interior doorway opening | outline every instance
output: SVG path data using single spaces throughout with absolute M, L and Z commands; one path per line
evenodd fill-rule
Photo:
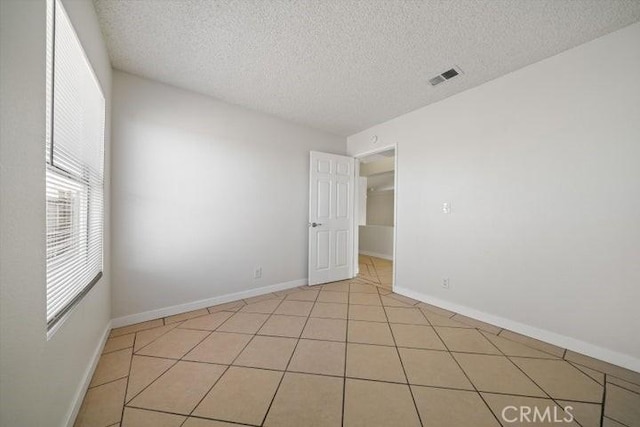
M 358 237 L 356 241 L 358 258 L 358 278 L 374 285 L 392 291 L 394 282 L 394 265 L 396 185 L 396 149 L 390 149 L 358 158 L 359 162 L 359 173 L 357 187 L 357 233 Z

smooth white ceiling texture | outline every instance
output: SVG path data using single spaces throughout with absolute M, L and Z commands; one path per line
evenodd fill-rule
M 470 88 L 640 20 L 640 0 L 444 0 L 438 1 L 356 0 L 96 0 L 95 4 L 114 68 L 209 95 L 227 102 L 247 107 L 341 135 L 348 135 Z M 428 79 L 456 65 L 465 73 L 434 88 L 428 83 Z

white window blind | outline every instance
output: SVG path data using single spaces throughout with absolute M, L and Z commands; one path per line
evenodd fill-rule
M 102 275 L 103 254 L 103 168 L 105 101 L 101 89 L 68 17 L 59 0 L 49 0 L 48 6 L 47 89 L 46 176 L 46 191 L 47 321 L 49 329 L 84 296 Z

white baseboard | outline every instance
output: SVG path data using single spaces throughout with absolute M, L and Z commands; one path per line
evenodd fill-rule
M 306 278 L 271 285 L 210 298 L 191 302 L 162 308 L 112 319 L 111 323 L 113 328 L 120 327 L 173 315 L 234 301 L 292 288 L 309 284 Z
M 360 250 L 359 253 L 360 254 L 368 256 L 371 256 L 388 260 L 393 261 L 393 255 L 377 253 L 377 252 L 368 251 Z
M 570 337 L 498 316 L 493 315 L 468 307 L 437 298 L 402 287 L 394 286 L 393 291 L 399 294 L 430 304 L 515 332 L 579 353 L 616 365 L 635 371 L 640 373 L 640 359 Z
M 77 390 L 73 400 L 73 404 L 69 411 L 65 425 L 68 427 L 73 427 L 94 373 L 109 335 L 111 328 L 111 320 L 107 325 L 100 341 L 93 354 L 90 365 L 86 369 L 79 387 Z

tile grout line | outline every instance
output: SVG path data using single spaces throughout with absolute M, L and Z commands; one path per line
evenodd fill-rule
M 135 333 L 134 338 L 133 344 L 131 348 L 131 355 L 129 363 L 129 370 L 128 370 L 124 396 L 123 399 L 120 421 L 121 424 L 124 420 L 124 414 L 126 406 L 127 401 L 126 397 L 128 392 L 129 383 L 133 361 L 134 351 L 135 347 L 135 343 L 137 339 L 137 333 Z
M 558 400 L 566 400 L 564 399 L 557 399 L 553 397 L 539 384 L 511 359 L 511 356 L 503 355 L 524 375 L 534 384 L 555 404 L 562 409 L 563 413 L 567 414 L 566 413 L 565 407 L 558 402 Z M 574 419 L 573 421 L 577 424 L 582 427 L 581 423 Z M 582 402 L 587 403 L 598 404 L 597 402 Z M 579 400 L 574 402 L 580 402 Z M 567 361 L 561 360 L 565 362 Z M 583 374 L 582 372 L 577 370 Z M 573 368 L 576 369 L 578 368 Z
M 128 407 L 127 402 L 126 395 L 128 391 L 130 377 L 132 369 L 132 364 L 133 356 L 137 355 L 147 357 L 156 357 L 162 359 L 175 361 L 176 362 L 172 365 L 150 384 L 146 386 L 143 390 L 138 393 L 128 401 L 131 401 L 176 365 L 179 361 L 187 361 L 183 359 L 187 354 L 209 337 L 219 328 L 242 309 L 243 307 L 247 305 L 244 300 L 239 300 L 234 302 L 240 306 L 234 311 L 228 311 L 232 314 L 213 330 L 212 330 L 201 340 L 192 347 L 179 359 L 166 358 L 146 355 L 140 355 L 135 353 L 135 344 L 138 338 L 138 332 L 144 332 L 159 327 L 171 325 L 166 323 L 166 317 L 162 317 L 162 325 L 143 329 L 129 333 L 134 335 L 134 342 L 132 347 L 126 347 L 122 349 L 113 350 L 102 354 L 101 357 L 106 354 L 110 354 L 119 351 L 131 348 L 131 358 L 130 360 L 129 373 L 125 376 L 93 387 L 97 387 L 126 378 L 126 382 L 124 402 L 121 417 L 121 423 L 122 421 L 125 407 Z M 524 358 L 542 360 L 561 360 L 567 362 L 581 373 L 603 387 L 603 391 L 601 407 L 601 425 L 604 418 L 611 418 L 604 415 L 604 404 L 606 400 L 606 387 L 608 383 L 608 377 L 610 375 L 585 365 L 585 367 L 591 369 L 604 375 L 604 385 L 599 383 L 596 379 L 592 377 L 585 372 L 581 370 L 578 366 L 574 366 L 574 362 L 567 360 L 566 361 L 567 349 L 564 350 L 561 358 L 557 359 L 557 356 L 533 346 L 509 339 L 509 338 L 502 337 L 510 341 L 556 357 L 554 359 L 538 357 L 518 356 L 508 356 L 485 336 L 484 338 L 486 339 L 505 357 L 532 382 L 543 391 L 548 398 L 556 404 L 559 403 L 553 398 L 516 364 L 510 357 L 520 358 Z M 347 317 L 346 321 L 347 325 L 347 336 L 345 340 L 345 362 L 343 380 L 343 400 L 342 421 L 344 424 L 346 389 L 346 383 L 347 377 L 346 373 L 347 367 L 347 347 L 349 343 L 348 336 L 349 317 L 350 307 L 350 294 L 359 292 L 351 292 L 351 284 L 354 282 L 352 278 L 347 285 L 347 292 L 343 292 L 331 290 L 327 290 L 327 292 L 331 292 L 347 294 Z M 277 309 L 287 298 L 288 294 L 280 295 L 276 293 L 270 293 L 264 295 L 273 295 L 262 300 L 254 302 L 257 303 L 277 298 L 281 301 L 273 312 L 264 314 L 269 314 L 265 320 L 254 334 L 245 334 L 253 336 L 252 337 L 234 359 L 231 363 L 233 364 L 239 356 L 253 340 L 256 336 L 279 337 L 283 337 L 278 335 L 266 335 L 259 334 L 259 331 L 274 314 Z M 208 310 L 213 307 L 206 308 L 207 314 L 200 315 L 187 319 L 183 321 L 179 321 L 175 327 L 170 329 L 154 339 L 154 340 L 137 350 L 140 351 L 166 334 L 177 328 L 188 330 L 203 330 L 190 328 L 181 328 L 180 325 L 189 320 L 220 312 L 227 312 L 224 310 L 211 312 Z M 289 371 L 289 366 L 299 342 L 302 332 L 297 336 L 296 344 L 287 364 L 285 371 L 282 371 L 282 375 L 276 391 L 273 396 L 271 403 L 263 420 L 264 423 L 282 382 L 286 372 L 297 372 L 295 371 Z M 311 314 L 318 301 L 319 296 L 323 289 L 321 289 L 316 296 L 310 312 L 305 316 L 305 323 L 302 330 L 303 331 L 310 319 L 312 318 Z M 227 371 L 231 365 L 228 365 L 218 379 L 196 406 L 197 407 L 201 402 L 210 392 L 213 387 L 217 384 L 219 380 Z M 373 284 L 367 283 L 363 283 L 366 285 L 375 287 L 379 300 L 382 297 L 381 288 Z M 484 335 L 480 329 L 476 327 L 467 327 L 469 328 L 450 326 L 443 326 L 443 328 L 474 329 Z M 421 307 L 416 307 L 421 303 L 417 302 L 413 305 L 405 308 L 419 308 L 423 316 L 426 318 L 423 310 L 428 310 Z M 407 375 L 401 358 L 400 359 L 401 363 L 405 372 L 405 376 L 407 380 L 407 385 L 409 385 L 414 402 L 414 406 L 416 404 Z M 391 326 L 386 312 L 388 307 L 382 303 L 381 306 L 387 318 L 386 324 Z M 427 318 L 427 322 L 432 328 L 441 341 L 444 342 L 429 319 Z M 391 293 L 383 295 L 402 303 L 403 302 L 393 297 L 395 295 L 391 290 Z M 487 404 L 480 392 L 470 380 L 469 380 L 476 392 L 481 397 L 485 404 Z M 396 350 L 399 356 L 399 348 L 406 348 L 404 347 L 399 347 L 395 341 L 395 337 L 392 330 L 391 332 L 394 340 Z M 622 389 L 638 394 L 636 391 L 627 389 L 623 386 L 619 386 L 616 384 L 612 383 L 610 384 L 615 385 Z M 593 402 L 586 402 L 568 399 L 562 399 L 564 400 L 594 404 L 598 404 Z M 317 374 L 301 372 L 301 373 L 306 374 L 335 377 L 331 375 Z M 486 392 L 488 393 L 510 395 L 515 395 L 510 393 L 490 392 Z M 486 353 L 464 352 L 457 352 L 455 353 L 474 354 L 484 354 Z M 386 382 L 384 381 L 374 380 L 363 378 L 360 380 L 379 382 Z M 496 334 L 491 335 L 500 336 L 506 330 L 502 329 Z M 129 334 L 120 334 L 122 335 L 111 336 L 108 338 L 118 338 Z M 367 320 L 361 320 L 362 322 L 377 323 L 386 323 Z M 327 340 L 308 338 L 311 340 L 335 342 L 332 340 Z M 451 355 L 455 354 L 447 348 L 449 347 L 445 343 L 446 351 Z M 373 306 L 370 304 L 353 304 L 357 306 Z M 418 347 L 414 347 L 417 349 L 424 350 L 438 350 L 434 349 L 426 349 Z M 230 331 L 218 331 L 221 333 L 234 333 Z M 458 365 L 468 379 L 469 379 L 465 372 L 458 363 Z M 369 345 L 379 345 L 384 346 L 383 344 L 377 344 L 363 343 Z M 195 407 L 187 417 L 192 416 Z M 540 398 L 540 396 L 528 396 L 534 398 Z M 249 367 L 248 368 L 260 369 L 262 368 Z M 617 378 L 618 377 L 612 374 L 611 377 Z M 441 388 L 434 386 L 425 386 L 428 387 Z M 495 416 L 495 415 L 489 406 L 491 413 Z M 451 317 L 455 317 L 456 313 L 454 313 Z M 139 408 L 146 410 L 150 410 L 147 408 Z M 367 292 L 363 292 L 363 294 L 370 294 Z M 314 318 L 325 318 L 323 317 L 312 317 Z M 405 323 L 412 326 L 412 323 Z M 203 417 L 193 416 L 197 418 L 201 418 Z M 188 361 L 192 363 L 197 361 Z M 527 395 L 518 395 L 522 397 Z M 165 411 L 156 411 L 160 413 Z M 230 304 L 233 302 L 225 303 L 226 304 Z M 582 364 L 578 363 L 578 365 L 583 366 Z M 621 378 L 621 380 L 626 381 L 625 379 Z M 420 417 L 419 411 L 417 416 Z M 178 415 L 185 416 L 184 414 L 180 414 Z M 304 316 L 296 316 L 300 318 Z M 440 387 L 446 389 L 448 387 Z M 408 348 L 415 348 L 413 347 L 405 347 Z M 206 362 L 198 362 L 201 363 L 208 363 Z M 632 384 L 636 383 L 630 382 Z
M 407 382 L 407 386 L 409 390 L 420 425 L 424 427 L 424 423 L 420 414 L 413 391 L 404 366 L 404 363 L 400 354 L 395 337 L 393 330 L 390 325 L 389 318 L 385 307 L 383 304 L 382 308 L 384 313 L 387 320 L 387 326 L 389 329 L 394 343 L 394 347 L 396 351 L 397 356 L 400 362 L 405 378 Z M 382 305 L 382 300 L 378 290 L 378 297 Z
M 567 414 L 564 406 L 563 406 L 554 398 L 539 384 L 510 358 L 516 356 L 509 356 L 504 352 L 494 343 L 485 336 L 479 331 L 482 336 L 492 345 L 498 350 L 500 354 L 504 357 L 524 375 L 537 387 L 556 405 L 562 409 L 563 413 Z M 577 424 L 582 427 L 582 424 L 574 419 L 573 421 Z M 584 375 L 587 375 L 579 371 L 576 367 L 573 367 Z M 559 359 L 566 363 L 568 363 L 563 359 Z
M 348 345 L 349 323 L 350 301 L 351 290 L 351 286 L 352 280 L 347 285 L 347 311 L 345 323 L 346 323 L 345 332 L 345 347 L 344 354 L 343 381 L 342 406 L 341 417 L 341 426 L 344 427 L 345 413 L 346 405 L 345 407 L 346 395 L 347 369 L 347 351 Z
M 174 361 L 174 363 L 150 383 L 141 390 L 128 401 L 125 400 L 125 407 L 127 403 L 132 401 L 146 390 L 180 362 L 182 361 L 194 363 L 199 363 L 194 361 L 184 360 L 184 357 L 188 354 L 216 331 L 221 326 L 229 320 L 234 315 L 232 314 L 213 330 L 212 330 L 202 339 L 183 354 L 179 359 L 167 358 L 156 356 L 142 355 L 138 354 L 138 356 L 153 357 L 161 359 Z M 139 351 L 156 341 L 169 332 L 174 330 L 179 327 L 179 325 L 185 322 L 186 321 L 172 322 L 178 324 L 176 326 L 155 339 L 145 346 L 138 350 Z M 189 320 L 204 316 L 196 316 L 188 320 Z M 216 313 L 210 313 L 206 315 L 211 315 Z M 226 368 L 222 373 L 226 372 Z
M 194 412 L 199 406 L 206 397 L 210 394 L 213 389 L 223 377 L 230 369 L 234 363 L 246 349 L 254 339 L 257 335 L 257 332 L 264 326 L 277 310 L 280 306 L 286 299 L 286 295 L 280 299 L 280 301 L 274 309 L 272 313 L 268 314 L 267 318 L 259 325 L 256 331 L 243 347 L 233 359 L 229 365 L 226 365 L 226 367 L 222 373 L 197 403 L 190 412 L 188 416 L 192 416 Z M 212 331 L 210 335 L 218 329 L 225 323 L 235 315 L 235 314 L 228 318 L 213 331 Z M 248 313 L 251 314 L 265 314 L 263 313 Z M 245 304 L 243 307 L 250 305 L 245 302 Z M 240 313 L 241 307 L 236 313 Z M 279 296 L 275 296 L 276 298 L 280 298 Z M 189 353 L 188 351 L 185 355 Z
M 277 394 L 283 381 L 289 366 L 294 355 L 300 340 L 306 326 L 310 318 L 311 313 L 316 305 L 320 292 L 320 288 L 314 300 L 312 305 L 299 336 L 296 340 L 293 350 L 290 355 L 277 387 L 276 388 L 260 425 L 263 426 L 266 421 L 268 415 L 275 400 Z
M 498 418 L 474 383 L 472 382 L 470 377 L 462 367 L 458 361 L 453 355 L 449 347 L 439 334 L 434 326 L 434 330 L 439 339 L 442 341 L 450 356 L 464 375 L 473 388 L 479 398 L 482 400 L 486 407 L 493 416 L 499 425 L 503 425 Z M 431 325 L 431 323 L 425 314 L 420 310 L 422 314 L 427 320 Z

